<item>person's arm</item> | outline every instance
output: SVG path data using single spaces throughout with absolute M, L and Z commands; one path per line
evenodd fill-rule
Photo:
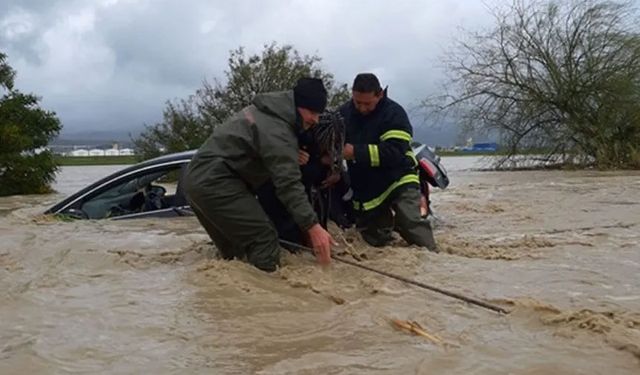
M 258 153 L 269 172 L 276 191 L 276 195 L 301 229 L 307 230 L 319 222 L 306 195 L 301 179 L 301 174 L 298 159 L 298 145 L 294 135 L 289 133 L 286 125 L 273 123 L 263 127 L 256 125 L 257 147 Z
M 307 232 L 317 259 L 319 263 L 324 264 L 330 263 L 333 240 L 331 236 L 319 223 L 316 215 L 307 197 L 301 178 L 301 174 L 298 159 L 298 142 L 285 126 L 281 124 L 267 124 L 272 126 L 262 128 L 256 126 L 258 152 L 265 166 L 269 171 L 276 191 L 276 195 L 292 216 L 297 225 L 303 230 Z
M 410 145 L 412 138 L 412 129 L 406 113 L 402 110 L 398 110 L 390 118 L 384 132 L 380 137 L 377 143 L 367 144 L 354 144 L 351 159 L 360 165 L 366 165 L 372 167 L 380 167 L 393 166 L 402 164 L 407 156 L 407 151 L 411 150 Z M 344 157 L 348 158 L 349 154 Z

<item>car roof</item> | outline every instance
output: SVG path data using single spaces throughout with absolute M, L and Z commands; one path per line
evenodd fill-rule
M 164 155 L 151 159 L 136 164 L 137 166 L 157 164 L 158 163 L 164 163 L 164 162 L 177 160 L 189 158 L 190 160 L 197 151 L 198 150 L 189 150 L 186 151 L 175 153 Z

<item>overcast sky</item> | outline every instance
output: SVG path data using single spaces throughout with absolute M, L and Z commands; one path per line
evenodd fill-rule
M 259 52 L 265 43 L 291 44 L 302 53 L 320 55 L 325 68 L 334 73 L 338 81 L 351 83 L 356 73 L 366 71 L 376 72 L 384 85 L 389 85 L 390 96 L 409 108 L 427 95 L 436 91 L 442 76 L 439 66 L 442 53 L 459 28 L 474 29 L 491 23 L 482 0 L 367 1 L 363 0 L 282 1 L 142 0 L 1 0 L 0 5 L 0 50 L 8 55 L 8 63 L 17 70 L 16 87 L 22 91 L 35 93 L 43 98 L 42 106 L 58 113 L 66 134 L 85 130 L 129 130 L 159 121 L 166 100 L 186 97 L 201 86 L 203 79 L 223 78 L 229 51 L 243 45 L 249 52 Z

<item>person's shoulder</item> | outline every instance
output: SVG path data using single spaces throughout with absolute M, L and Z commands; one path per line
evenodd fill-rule
M 394 112 L 406 112 L 403 106 L 389 97 L 385 97 L 385 102 L 384 104 L 387 109 Z
M 257 116 L 256 121 L 254 125 L 260 133 L 266 133 L 288 138 L 295 137 L 295 133 L 294 129 L 295 125 L 288 122 L 279 117 L 268 114 L 262 113 Z

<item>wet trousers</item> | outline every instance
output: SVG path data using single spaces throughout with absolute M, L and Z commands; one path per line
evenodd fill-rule
M 393 239 L 392 232 L 397 231 L 405 241 L 411 245 L 417 245 L 437 252 L 437 248 L 430 222 L 421 217 L 420 206 L 420 192 L 417 187 L 407 186 L 400 189 L 393 194 L 380 206 L 372 210 L 362 212 L 356 211 L 356 225 L 364 240 L 372 246 L 379 247 L 385 246 Z
M 277 231 L 253 193 L 241 179 L 228 173 L 217 176 L 209 176 L 206 183 L 186 183 L 185 190 L 189 203 L 198 219 L 209 235 L 224 259 L 245 259 L 259 269 L 269 272 L 275 271 L 279 264 L 280 250 Z

